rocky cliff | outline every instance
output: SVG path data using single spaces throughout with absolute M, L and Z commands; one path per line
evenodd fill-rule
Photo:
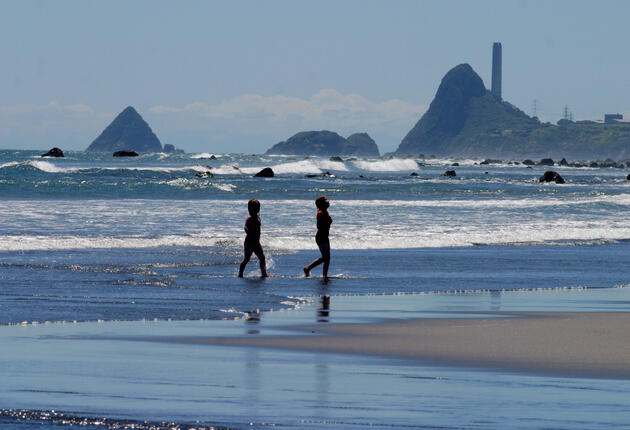
M 86 150 L 97 152 L 112 152 L 126 150 L 141 152 L 162 152 L 162 146 L 159 140 L 149 126 L 133 107 L 129 106 L 123 110 L 89 146 Z
M 521 157 L 535 157 L 610 158 L 622 159 L 630 157 L 630 126 L 619 124 L 579 123 L 563 120 L 556 125 L 539 122 L 537 118 L 530 117 L 513 105 L 498 98 L 486 89 L 481 79 L 468 64 L 460 64 L 449 71 L 442 80 L 435 97 L 428 110 L 401 142 L 395 154 L 404 155 L 434 154 L 440 156 Z
M 366 133 L 357 133 L 350 136 L 346 139 L 334 132 L 324 130 L 322 131 L 307 131 L 298 133 L 286 140 L 276 144 L 267 151 L 266 154 L 307 155 L 317 155 L 321 156 L 340 155 L 371 156 L 379 156 L 379 151 L 377 146 L 373 139 Z

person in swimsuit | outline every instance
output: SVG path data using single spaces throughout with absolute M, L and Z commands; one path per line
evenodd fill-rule
M 318 209 L 317 216 L 317 232 L 315 238 L 322 256 L 303 268 L 304 273 L 306 277 L 310 277 L 310 271 L 315 267 L 323 263 L 323 276 L 326 280 L 328 277 L 328 270 L 330 262 L 330 254 L 329 231 L 332 223 L 332 219 L 327 210 L 329 208 L 330 204 L 326 197 L 322 195 L 316 199 L 315 203 Z
M 248 209 L 249 215 L 245 222 L 244 229 L 246 233 L 246 237 L 244 241 L 244 258 L 240 265 L 239 273 L 238 277 L 243 277 L 243 272 L 253 253 L 258 257 L 261 271 L 261 277 L 267 277 L 265 257 L 260 243 L 261 225 L 261 221 L 258 215 L 260 208 L 260 202 L 255 199 L 251 199 L 248 203 Z

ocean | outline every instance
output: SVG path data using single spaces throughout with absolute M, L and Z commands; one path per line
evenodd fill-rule
M 533 310 L 622 310 L 629 300 L 630 182 L 622 169 L 553 167 L 568 183 L 540 183 L 538 179 L 548 167 L 506 163 L 483 165 L 472 159 L 345 159 L 341 162 L 319 157 L 268 156 L 251 154 L 149 154 L 131 158 L 114 158 L 110 155 L 68 151 L 65 158 L 40 158 L 41 152 L 1 150 L 0 157 L 0 333 L 5 385 L 0 390 L 0 429 L 62 429 L 82 424 L 86 429 L 257 428 L 362 428 L 367 426 L 446 428 L 622 428 L 630 419 L 611 412 L 628 406 L 628 382 L 566 378 L 438 368 L 373 358 L 274 351 L 188 347 L 184 356 L 176 356 L 174 346 L 77 341 L 76 335 L 152 331 L 182 333 L 211 331 L 225 334 L 252 335 L 309 318 L 321 322 L 353 322 L 529 307 Z M 254 256 L 242 279 L 237 278 L 244 236 L 243 227 L 249 198 L 261 201 L 262 237 L 270 278 L 262 279 Z M 323 282 L 320 265 L 307 280 L 301 269 L 319 255 L 315 242 L 315 198 L 323 194 L 331 201 L 331 280 Z M 271 167 L 277 175 L 272 178 L 253 177 L 263 167 Z M 490 418 L 490 405 L 504 408 L 501 416 Z M 443 177 L 445 170 L 456 170 L 456 177 Z M 421 389 L 410 381 L 424 381 Z M 210 171 L 213 177 L 195 176 Z

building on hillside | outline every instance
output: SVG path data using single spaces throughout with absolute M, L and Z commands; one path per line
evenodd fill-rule
M 604 117 L 604 123 L 609 124 L 620 122 L 619 120 L 621 120 L 624 122 L 623 119 L 623 115 L 618 113 L 616 114 L 605 114 Z

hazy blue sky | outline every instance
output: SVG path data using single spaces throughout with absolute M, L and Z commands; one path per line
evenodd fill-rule
M 364 130 L 374 137 L 383 152 L 393 150 L 429 105 L 445 72 L 462 62 L 469 62 L 490 88 L 491 50 L 494 40 L 503 43 L 503 98 L 531 115 L 533 100 L 537 99 L 540 118 L 556 122 L 567 104 L 577 119 L 602 118 L 604 113 L 619 112 L 630 118 L 630 64 L 628 28 L 630 1 L 234 1 L 0 1 L 0 148 L 44 148 L 84 149 L 125 106 L 132 105 L 144 116 L 163 143 L 171 143 L 190 152 L 259 152 L 303 129 L 330 129 L 344 135 Z

